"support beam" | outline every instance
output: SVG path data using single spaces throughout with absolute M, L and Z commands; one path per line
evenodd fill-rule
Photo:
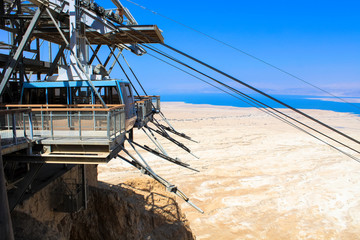
M 93 53 L 92 57 L 94 57 L 95 56 L 99 63 L 99 64 L 103 64 L 102 63 L 98 56 L 97 57 L 97 52 L 94 51 L 97 51 L 93 49 L 91 45 L 87 40 L 85 37 L 87 43 L 88 43 L 89 48 L 93 51 Z M 89 64 L 90 60 L 87 64 L 89 65 L 92 65 L 90 64 Z M 100 46 L 102 45 L 97 45 Z M 92 64 L 92 60 L 91 62 Z
M 21 182 L 20 182 L 15 191 L 13 194 L 9 195 L 9 204 L 10 210 L 11 212 L 22 199 L 23 196 L 28 188 L 34 180 L 40 170 L 43 165 L 43 163 L 36 163 L 29 166 L 31 166 L 30 170 Z
M 164 155 L 169 156 L 166 152 L 165 150 L 160 143 L 159 141 L 158 143 L 156 136 L 151 132 L 152 131 L 148 129 L 148 131 L 149 131 L 151 135 L 150 135 L 146 132 L 144 128 L 141 128 L 143 131 L 154 144 Z
M 116 59 L 118 59 L 122 51 L 120 48 L 119 51 L 111 66 L 108 71 L 109 76 L 112 71 L 116 63 Z
M 6 186 L 4 171 L 2 158 L 1 151 L 1 145 L 0 147 L 0 233 L 1 239 L 12 240 L 14 239 L 13 231 L 12 227 L 12 223 L 10 215 Z
M 96 49 L 93 51 L 93 54 L 88 63 L 88 65 L 91 65 L 95 58 L 96 57 L 97 59 L 97 54 L 101 47 L 101 45 L 97 45 Z M 89 46 L 91 47 L 90 43 Z
M 90 86 L 93 90 L 96 95 L 97 96 L 104 107 L 104 108 L 108 108 L 106 104 L 97 90 L 93 84 L 89 76 L 87 75 L 85 70 L 79 59 L 76 56 L 73 50 L 70 47 L 70 51 L 76 62 L 77 62 L 78 66 L 82 72 L 83 72 L 87 79 L 86 79 Z M 70 46 L 70 45 L 61 29 L 60 29 L 55 20 L 49 9 L 46 9 L 47 12 L 56 28 L 63 39 L 66 45 L 66 46 Z
M 86 169 L 86 165 L 84 164 L 82 165 L 81 166 L 82 172 L 82 176 L 83 192 L 83 202 L 84 210 L 88 209 L 87 208 L 88 199 L 87 198 L 87 182 Z
M 6 14 L 10 14 L 16 5 L 16 1 L 13 1 L 9 8 L 7 10 Z
M 0 0 L 0 15 L 3 16 L 4 16 L 5 11 L 4 8 L 4 1 L 2 0 Z M 1 18 L 0 21 L 0 25 L 3 26 L 5 25 L 5 22 L 3 18 Z
M 48 73 L 47 76 L 51 76 L 54 73 L 55 69 L 57 66 L 61 56 L 62 56 L 64 51 L 66 47 L 66 44 L 62 44 L 54 60 L 51 65 Z
M 128 80 L 130 84 L 138 96 L 140 96 L 136 89 L 131 80 L 128 76 L 124 69 L 120 63 L 114 52 L 114 51 L 109 45 L 108 47 L 111 53 L 115 58 L 115 59 L 119 66 L 122 70 L 124 74 Z
M 41 46 L 39 38 L 36 38 L 36 58 L 34 58 L 38 61 L 40 61 L 40 48 Z M 41 74 L 39 71 L 35 74 L 37 74 L 37 80 L 40 80 L 41 78 Z
M 8 66 L 8 67 L 4 68 L 4 70 L 2 76 L 3 76 L 1 81 L 0 88 L 0 96 L 2 96 L 4 92 L 4 89 L 13 72 L 17 65 L 24 50 L 26 45 L 31 37 L 32 33 L 36 26 L 38 22 L 43 11 L 43 8 L 38 8 L 33 17 L 16 51 L 14 56 L 10 59 Z
M 112 56 L 112 54 L 109 54 L 109 55 L 105 61 L 103 65 L 105 67 L 106 67 L 110 60 Z M 114 56 L 115 56 L 115 55 L 114 54 Z

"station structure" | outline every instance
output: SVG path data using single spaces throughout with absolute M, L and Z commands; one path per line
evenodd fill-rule
M 156 174 L 138 152 L 138 147 L 174 163 L 191 169 L 189 165 L 169 156 L 153 134 L 159 134 L 191 153 L 189 149 L 169 135 L 169 133 L 192 140 L 188 137 L 176 131 L 166 119 L 160 110 L 160 96 L 140 95 L 126 74 L 127 79 L 112 78 L 111 73 L 116 65 L 120 66 L 119 57 L 125 50 L 140 56 L 147 53 L 139 44 L 150 44 L 163 43 L 164 39 L 157 25 L 139 25 L 126 7 L 118 0 L 111 0 L 114 5 L 113 9 L 106 9 L 91 0 L 0 0 L 0 27 L 1 31 L 0 54 L 0 66 L 1 70 L 0 95 L 1 104 L 0 117 L 1 149 L 0 177 L 1 181 L 1 234 L 11 236 L 11 227 L 10 212 L 22 201 L 48 185 L 58 182 L 52 195 L 56 199 L 55 204 L 49 203 L 54 211 L 73 212 L 86 208 L 89 181 L 87 173 L 101 163 L 105 163 L 118 156 L 160 182 L 170 191 L 176 194 L 195 207 L 179 189 Z M 143 130 L 155 145 L 156 150 L 133 141 L 134 128 Z M 72 170 L 74 176 L 66 180 L 56 181 L 62 176 Z M 161 116 L 168 126 L 161 125 L 156 119 L 156 115 Z M 125 142 L 139 155 L 135 157 L 125 146 Z M 111 54 L 104 57 L 101 53 L 104 48 Z M 127 157 L 120 155 L 122 151 Z

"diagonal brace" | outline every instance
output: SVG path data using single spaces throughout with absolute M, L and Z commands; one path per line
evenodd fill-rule
M 36 164 L 31 164 L 31 168 L 30 170 L 22 181 L 20 182 L 18 187 L 14 193 L 8 196 L 9 205 L 10 211 L 14 211 L 13 210 L 19 202 L 20 202 L 29 186 L 34 180 L 39 172 L 41 168 L 44 164 L 42 163 L 34 163 Z
M 14 56 L 10 59 L 6 68 L 4 68 L 2 76 L 3 76 L 1 81 L 0 88 L 0 96 L 4 93 L 4 89 L 6 85 L 9 80 L 11 75 L 19 62 L 20 58 L 21 57 L 26 45 L 30 39 L 33 32 L 39 20 L 41 15 L 45 8 L 39 7 L 36 11 L 24 35 L 16 51 Z
M 97 90 L 91 80 L 89 76 L 86 74 L 84 73 L 86 72 L 83 66 L 72 50 L 71 48 L 70 51 L 77 63 L 81 71 L 83 72 L 87 79 L 86 79 L 90 86 L 93 90 L 96 95 L 99 99 L 104 107 L 104 108 L 108 108 L 106 104 Z M 63 39 L 67 47 L 68 46 L 70 45 L 64 34 L 57 24 L 54 18 L 49 9 L 46 9 L 47 13 L 50 17 L 53 23 L 57 29 L 59 33 Z

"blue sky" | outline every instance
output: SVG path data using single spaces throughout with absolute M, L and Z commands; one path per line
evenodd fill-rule
M 133 0 L 137 3 L 207 34 L 266 61 L 324 89 L 336 95 L 360 97 L 360 1 L 266 1 L 262 0 L 254 1 L 237 1 L 233 0 L 213 1 L 198 0 L 194 1 L 185 0 L 181 1 L 160 1 Z M 144 10 L 126 1 L 122 0 L 123 5 L 129 9 L 140 24 L 155 24 L 162 28 L 166 43 L 200 59 L 232 75 L 269 93 L 278 94 L 298 94 L 323 95 L 323 93 L 268 66 L 175 23 Z M 131 54 L 126 54 L 129 61 L 148 91 L 154 93 L 190 93 L 211 92 L 216 91 L 197 80 L 156 60 L 149 56 L 136 57 Z M 102 3 L 104 7 L 111 7 L 111 1 Z M 219 76 L 220 80 L 229 81 Z
M 306 0 L 298 1 L 273 1 L 257 0 L 247 1 L 225 0 L 221 1 L 197 0 L 168 1 L 162 0 L 132 0 L 137 3 L 216 38 L 289 72 L 334 94 L 343 97 L 360 97 L 360 1 L 325 1 L 321 0 L 313 1 Z M 325 94 L 264 64 L 180 25 L 140 8 L 125 0 L 121 0 L 124 6 L 128 8 L 140 24 L 156 24 L 162 30 L 166 43 L 206 62 L 268 93 L 273 94 L 321 95 Z M 149 94 L 184 93 L 211 93 L 217 90 L 147 55 L 139 57 L 129 52 L 125 52 L 127 59 L 147 90 Z M 229 80 L 185 59 L 181 58 L 197 68 L 209 74 L 238 88 L 242 87 L 234 84 Z M 104 8 L 114 8 L 111 0 L 95 1 Z M 113 78 L 126 78 L 118 67 L 112 73 Z M 103 55 L 109 54 L 104 46 Z M 7 38 L 3 31 L 0 38 Z

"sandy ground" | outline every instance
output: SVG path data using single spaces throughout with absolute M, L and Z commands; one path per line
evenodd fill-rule
M 176 185 L 188 195 L 192 201 L 206 212 L 201 214 L 179 199 L 183 210 L 190 222 L 191 227 L 198 239 L 360 239 L 360 164 L 317 140 L 256 109 L 184 104 L 180 103 L 164 103 L 162 107 L 164 113 L 175 128 L 201 142 L 197 144 L 184 139 L 182 141 L 201 159 L 196 159 L 165 139 L 158 138 L 170 156 L 178 157 L 200 171 L 199 173 L 176 166 L 141 150 L 142 155 L 157 173 Z M 319 119 L 360 140 L 360 117 L 345 113 L 315 110 L 307 110 L 306 112 Z M 118 159 L 114 159 L 107 164 L 99 166 L 99 180 L 113 184 L 119 184 L 133 178 L 139 177 L 140 173 L 130 165 Z M 135 131 L 135 141 L 155 148 L 142 131 Z M 359 145 L 353 144 L 354 149 L 359 150 Z M 302 116 L 297 119 L 303 120 Z

